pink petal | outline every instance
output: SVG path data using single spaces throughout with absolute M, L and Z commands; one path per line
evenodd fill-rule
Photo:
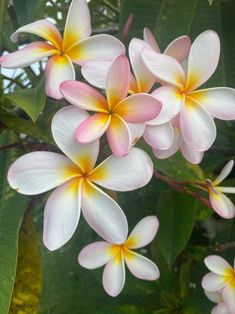
M 213 143 L 215 139 L 216 135 L 216 129 L 215 124 L 213 120 L 207 111 L 198 104 L 191 99 L 187 98 L 186 103 L 183 109 L 180 114 L 180 125 L 181 131 L 183 138 L 187 144 L 191 146 L 194 150 L 199 151 L 204 151 L 208 150 Z
M 94 88 L 84 83 L 76 81 L 68 81 L 70 80 L 63 82 L 60 86 L 60 91 L 64 98 L 72 104 L 82 109 L 89 110 L 97 112 L 107 112 L 108 109 L 106 100 L 104 96 Z
M 154 36 L 150 30 L 146 27 L 144 29 L 143 38 L 144 36 L 144 41 L 150 45 L 154 51 L 159 52 L 157 53 L 161 53 L 159 46 Z
M 139 89 L 137 83 L 137 82 L 133 74 L 131 72 L 131 75 L 130 79 L 129 92 L 128 90 L 129 94 L 135 94 L 139 93 Z
M 112 249 L 112 245 L 109 243 L 103 241 L 99 241 L 88 245 L 84 248 L 83 248 L 78 257 L 78 261 L 81 266 L 88 269 L 93 269 L 98 268 L 109 262 L 115 252 L 116 251 Z
M 116 115 L 112 115 L 112 118 L 108 128 L 106 132 L 109 145 L 113 154 L 117 156 L 122 156 L 126 155 L 129 151 L 131 147 L 132 142 L 130 131 L 127 124 L 126 123 L 120 116 Z
M 13 163 L 9 169 L 8 174 L 8 179 L 10 186 L 18 192 L 22 194 L 31 195 L 36 195 L 50 190 L 77 176 L 79 173 L 79 169 L 77 169 L 77 174 L 75 165 L 66 157 L 62 155 L 56 153 L 48 152 L 31 152 L 20 157 Z
M 58 249 L 70 240 L 75 231 L 77 227 L 80 216 L 80 204 L 81 202 L 80 197 L 81 197 L 80 193 L 81 185 L 77 180 L 73 180 L 75 181 L 70 181 L 53 191 L 48 200 L 45 207 L 44 215 L 43 238 L 44 243 L 47 248 L 52 251 Z
M 208 269 L 212 272 L 216 274 L 226 276 L 228 275 L 228 271 L 232 271 L 233 269 L 225 259 L 217 255 L 210 255 L 204 259 L 204 261 Z
M 146 48 L 144 48 L 141 55 L 142 55 L 143 60 L 148 69 L 159 79 L 165 82 L 181 89 L 183 89 L 185 81 L 185 74 L 183 69 L 179 63 L 173 58 L 169 56 L 160 54 L 150 49 Z
M 141 187 L 145 185 L 149 182 L 152 177 L 153 171 L 153 165 L 151 160 L 147 154 L 142 150 L 138 148 L 132 148 L 127 155 L 122 157 L 118 157 L 113 155 L 105 160 L 97 167 L 93 171 L 89 176 L 90 180 L 108 189 L 118 191 L 129 191 L 134 190 Z
M 45 19 L 40 19 L 42 20 L 39 20 L 21 27 L 14 32 L 11 36 L 11 40 L 14 42 L 17 42 L 18 38 L 22 32 L 31 33 L 29 34 L 34 34 L 48 41 L 54 45 L 56 49 L 60 50 L 62 46 L 62 39 L 61 35 L 55 25 L 49 21 Z
M 25 67 L 34 63 L 40 60 L 55 54 L 58 54 L 58 51 L 52 46 L 46 43 L 42 42 L 35 42 L 29 44 L 25 47 L 15 52 L 4 55 L 0 57 L 0 63 L 2 67 L 8 68 L 12 68 L 14 69 L 20 67 Z
M 96 162 L 98 156 L 99 150 L 99 142 L 98 140 L 88 144 L 79 144 L 75 136 L 75 132 L 79 124 L 80 124 L 89 117 L 86 111 L 79 109 L 74 106 L 68 106 L 61 109 L 57 112 L 53 118 L 51 127 L 53 136 L 56 143 L 63 152 L 81 169 L 85 172 L 89 172 L 94 166 Z
M 188 92 L 196 89 L 208 80 L 216 70 L 218 64 L 220 52 L 220 41 L 217 33 L 213 31 L 209 30 L 202 33 L 196 38 L 191 47 L 189 55 L 188 64 L 188 68 L 186 88 Z
M 106 89 L 107 77 L 108 73 L 111 63 L 111 61 L 89 61 L 91 62 L 87 62 L 82 66 L 81 71 L 83 76 L 88 82 L 94 86 L 102 89 Z
M 128 60 L 126 56 L 120 56 L 115 59 L 110 68 L 108 73 L 107 82 L 106 93 L 109 106 L 110 110 L 111 109 L 127 96 L 128 91 L 130 83 L 130 68 Z
M 223 290 L 223 294 L 224 302 L 228 309 L 231 313 L 235 313 L 235 287 L 234 280 L 233 278 L 232 282 L 227 285 Z
M 65 51 L 75 44 L 79 41 L 90 36 L 91 34 L 91 26 L 89 9 L 86 1 L 82 0 L 73 0 L 70 5 L 66 20 L 66 22 L 64 30 L 63 47 L 63 51 Z
M 146 128 L 143 137 L 146 142 L 153 148 L 157 150 L 164 150 L 168 149 L 172 146 L 174 138 L 174 131 L 172 126 L 170 122 L 167 122 L 167 123 L 159 125 L 146 125 Z
M 227 284 L 228 280 L 229 279 L 225 276 L 220 275 L 210 272 L 203 277 L 202 281 L 202 285 L 203 289 L 204 289 L 211 292 L 218 291 L 222 289 Z
M 134 228 L 130 235 L 129 236 L 125 244 L 125 246 L 129 249 L 135 249 L 143 247 L 149 244 L 154 238 L 158 230 L 159 224 L 159 222 L 156 216 L 147 216 L 140 220 Z
M 87 180 L 82 186 L 82 208 L 83 214 L 87 222 L 96 233 L 97 233 L 107 241 L 111 243 L 117 244 L 121 244 L 126 240 L 128 232 L 128 224 L 125 215 L 119 205 L 110 197 L 97 187 Z
M 220 303 L 215 307 L 212 309 L 211 314 L 231 314 L 231 313 L 223 301 L 222 303 Z
M 111 115 L 104 113 L 96 113 L 88 118 L 83 122 L 79 125 L 76 131 L 76 137 L 78 142 L 83 143 L 88 143 L 98 139 L 103 135 L 109 126 L 111 119 Z
M 235 210 L 234 205 L 230 199 L 225 195 L 218 191 L 217 190 L 217 194 L 212 191 L 209 194 L 210 202 L 212 206 L 212 207 L 217 214 L 226 219 L 230 219 L 234 217 L 235 213 Z
M 220 173 L 218 177 L 213 181 L 213 185 L 217 185 L 219 184 L 226 179 L 231 172 L 233 167 L 234 167 L 234 160 L 230 160 L 223 168 Z
M 160 113 L 162 108 L 162 104 L 154 97 L 148 94 L 136 94 L 128 97 L 121 101 L 113 110 L 116 114 L 122 117 L 126 122 L 133 123 L 143 123 L 147 121 L 151 120 L 157 117 Z
M 191 45 L 191 41 L 189 37 L 187 36 L 181 36 L 172 41 L 167 47 L 163 53 L 172 57 L 178 61 L 180 63 L 182 63 L 188 56 L 190 49 Z
M 129 56 L 138 86 L 138 91 L 141 92 L 145 92 L 147 93 L 152 87 L 156 80 L 155 76 L 150 72 L 144 63 L 141 57 L 141 53 L 144 47 L 145 48 L 152 48 L 145 41 L 135 38 L 133 38 L 130 43 L 129 46 Z
M 121 292 L 124 286 L 125 282 L 125 270 L 124 261 L 122 256 L 119 252 L 105 267 L 103 274 L 102 283 L 103 281 L 103 286 L 105 290 L 110 296 L 115 297 Z
M 188 161 L 193 164 L 199 164 L 201 162 L 204 155 L 204 152 L 195 150 L 190 146 L 183 140 L 181 146 L 181 152 L 187 161 Z
M 156 264 L 155 264 L 150 260 L 143 256 L 132 251 L 128 251 L 130 250 L 124 252 L 124 259 L 127 266 L 131 273 L 136 277 L 140 279 L 148 280 L 153 281 L 151 280 L 156 280 L 159 278 L 160 274 L 159 270 Z
M 45 90 L 47 95 L 56 99 L 60 99 L 63 97 L 60 91 L 59 87 L 62 82 L 68 80 L 74 80 L 75 78 L 75 74 L 73 66 L 70 60 L 66 55 L 62 56 L 58 55 L 55 55 L 48 60 L 45 71 L 46 77 L 46 83 Z

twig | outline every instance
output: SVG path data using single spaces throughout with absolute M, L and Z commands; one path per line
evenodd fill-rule
M 224 251 L 228 249 L 235 248 L 235 242 L 229 242 L 231 243 L 220 244 L 216 244 L 214 248 L 215 251 L 220 252 Z

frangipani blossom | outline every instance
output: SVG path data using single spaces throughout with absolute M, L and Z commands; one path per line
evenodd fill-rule
M 64 32 L 63 38 L 54 24 L 45 19 L 39 20 L 21 27 L 11 35 L 12 42 L 16 42 L 20 34 L 24 32 L 34 34 L 48 41 L 44 42 L 39 41 L 29 44 L 25 47 L 15 52 L 5 55 L 0 58 L 0 65 L 7 68 L 12 68 L 25 67 L 46 57 L 50 57 L 46 66 L 46 94 L 54 98 L 58 99 L 62 98 L 59 88 L 60 83 L 66 80 L 71 80 L 75 79 L 75 74 L 72 62 L 82 66 L 87 62 L 95 62 L 111 61 L 117 56 L 121 54 L 125 54 L 125 48 L 123 44 L 113 36 L 105 34 L 97 35 L 90 37 L 91 33 L 90 12 L 86 0 L 72 0 L 67 17 Z
M 215 255 L 211 255 L 206 257 L 204 261 L 207 267 L 211 272 L 205 275 L 202 280 L 202 286 L 206 291 L 213 292 L 219 292 L 222 294 L 222 298 L 229 311 L 232 313 L 235 313 L 235 267 L 232 268 L 227 262 L 226 260 L 219 256 Z M 216 312 L 219 313 L 221 312 Z
M 132 144 L 132 138 L 130 130 L 127 123 L 143 123 L 154 118 L 160 113 L 162 106 L 153 96 L 146 94 L 138 94 L 127 97 L 130 79 L 130 69 L 127 57 L 123 56 L 119 56 L 114 61 L 109 69 L 106 87 L 106 99 L 102 94 L 92 87 L 81 82 L 73 81 L 66 81 L 61 84 L 60 89 L 64 98 L 77 107 L 96 112 L 77 127 L 76 134 L 77 140 L 81 143 L 88 143 L 99 138 L 106 132 L 109 145 L 113 153 L 117 156 L 122 156 L 128 153 Z
M 232 169 L 234 165 L 234 160 L 230 160 L 224 167 L 218 177 L 213 181 L 209 180 L 210 179 L 207 180 L 208 184 L 208 189 L 210 201 L 211 204 L 216 213 L 222 217 L 228 219 L 233 218 L 235 214 L 235 208 L 233 203 L 232 202 L 224 193 L 231 193 L 235 194 L 235 187 L 225 187 L 217 186 L 224 180 L 225 180 L 232 170 Z
M 114 200 L 96 186 L 96 184 L 117 191 L 130 191 L 141 187 L 148 183 L 153 173 L 153 165 L 147 154 L 140 149 L 134 148 L 125 157 L 121 158 L 112 155 L 94 168 L 99 152 L 99 141 L 97 140 L 89 144 L 79 144 L 74 136 L 78 124 L 83 122 L 88 116 L 87 112 L 70 105 L 58 111 L 55 115 L 52 122 L 52 131 L 55 142 L 66 156 L 50 152 L 33 152 L 22 156 L 13 163 L 8 172 L 8 179 L 10 186 L 20 193 L 27 195 L 36 195 L 56 188 L 52 193 L 47 201 L 45 208 L 43 237 L 46 247 L 51 250 L 55 250 L 65 244 L 72 236 L 78 225 L 81 209 L 86 220 L 93 229 L 106 240 L 119 244 L 125 240 L 128 230 L 127 220 L 122 210 Z
M 212 309 L 211 314 L 233 314 L 233 313 L 229 311 L 226 305 L 223 300 L 223 297 L 221 292 L 211 292 L 204 290 L 205 293 L 209 300 L 215 303 L 217 303 L 217 305 Z
M 103 274 L 103 287 L 108 294 L 114 297 L 118 295 L 123 289 L 125 282 L 125 263 L 132 274 L 138 278 L 148 280 L 154 280 L 158 279 L 160 274 L 157 266 L 151 261 L 145 257 L 131 250 L 144 247 L 152 241 L 157 232 L 159 224 L 158 219 L 154 216 L 148 216 L 139 221 L 128 238 L 124 240 L 122 244 L 118 245 L 113 243 L 109 243 L 104 241 L 95 242 L 83 248 L 78 257 L 79 264 L 85 268 L 90 269 L 94 269 L 102 266 L 106 264 Z
M 219 38 L 216 32 L 209 30 L 197 36 L 190 49 L 187 70 L 186 74 L 180 63 L 170 56 L 160 54 L 148 48 L 144 48 L 142 54 L 143 60 L 150 71 L 165 84 L 168 84 L 157 89 L 154 96 L 163 104 L 163 109 L 165 106 L 177 108 L 178 113 L 180 110 L 180 128 L 182 136 L 185 142 L 197 151 L 207 151 L 214 141 L 216 136 L 216 128 L 213 118 L 218 118 L 224 120 L 231 120 L 235 119 L 235 89 L 223 87 L 206 89 L 196 91 L 196 89 L 208 80 L 214 72 L 218 64 L 220 52 L 220 43 Z

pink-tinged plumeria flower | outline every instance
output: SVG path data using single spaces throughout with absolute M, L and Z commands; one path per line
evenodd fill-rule
M 130 79 L 130 69 L 127 57 L 120 56 L 115 59 L 110 68 L 108 74 L 106 88 L 106 98 L 99 92 L 95 89 L 84 83 L 75 81 L 66 81 L 61 84 L 60 89 L 64 98 L 77 107 L 96 112 L 77 127 L 76 134 L 77 140 L 81 143 L 87 143 L 95 140 L 100 137 L 106 132 L 107 137 L 112 153 L 118 156 L 122 156 L 128 153 L 132 144 L 132 139 L 131 132 L 127 123 L 143 123 L 154 118 L 160 113 L 162 106 L 153 96 L 146 94 L 138 94 L 127 97 Z
M 223 300 L 223 297 L 221 292 L 211 292 L 204 290 L 205 293 L 209 300 L 215 303 L 217 303 L 217 305 L 212 309 L 211 314 L 233 314 L 233 313 L 229 311 L 228 307 L 226 305 Z
M 78 259 L 79 264 L 85 268 L 90 269 L 94 269 L 102 266 L 106 264 L 103 274 L 103 287 L 108 294 L 114 297 L 118 295 L 123 289 L 125 282 L 125 263 L 132 274 L 138 278 L 148 280 L 155 280 L 159 278 L 159 271 L 157 266 L 151 261 L 145 257 L 131 250 L 144 247 L 152 241 L 156 234 L 159 226 L 158 219 L 154 216 L 148 216 L 139 221 L 139 222 L 135 227 L 129 237 L 123 241 L 123 243 L 119 245 L 102 241 L 93 243 L 85 247 L 79 254 Z
M 196 91 L 196 89 L 208 80 L 214 72 L 218 63 L 220 52 L 220 42 L 217 33 L 209 30 L 199 35 L 192 44 L 189 54 L 187 69 L 187 74 L 179 62 L 175 59 L 169 56 L 157 53 L 151 49 L 144 48 L 142 54 L 143 60 L 150 71 L 165 84 L 168 84 L 157 89 L 154 95 L 159 101 L 163 103 L 163 107 L 170 107 L 177 108 L 176 111 L 180 112 L 180 127 L 182 136 L 185 142 L 197 151 L 207 151 L 214 141 L 216 136 L 216 128 L 213 118 L 218 118 L 224 120 L 231 120 L 235 119 L 235 89 L 223 87 L 206 89 Z
M 125 54 L 125 48 L 123 44 L 113 36 L 103 34 L 90 37 L 91 33 L 91 27 L 89 9 L 86 0 L 73 0 L 70 6 L 66 21 L 63 39 L 55 25 L 45 19 L 39 20 L 19 28 L 11 37 L 12 41 L 16 42 L 19 36 L 22 32 L 31 33 L 36 35 L 46 40 L 47 42 L 38 41 L 30 44 L 16 52 L 5 55 L 0 58 L 0 63 L 3 67 L 12 68 L 24 67 L 29 65 L 46 57 L 50 57 L 46 66 L 46 94 L 57 99 L 63 98 L 59 90 L 60 83 L 66 80 L 70 80 L 75 79 L 75 74 L 72 62 L 82 66 L 89 61 L 92 67 L 93 62 L 97 63 L 105 61 L 111 62 L 115 57 L 121 54 Z
M 147 154 L 140 149 L 134 148 L 125 157 L 121 158 L 112 155 L 94 168 L 99 152 L 99 140 L 86 144 L 79 144 L 74 136 L 78 123 L 82 123 L 88 116 L 87 112 L 70 105 L 58 111 L 52 121 L 52 133 L 56 143 L 66 156 L 50 152 L 34 152 L 26 154 L 15 161 L 10 168 L 8 174 L 8 179 L 10 186 L 20 193 L 27 195 L 36 195 L 55 188 L 48 200 L 45 207 L 43 237 L 46 247 L 51 250 L 55 250 L 65 244 L 72 236 L 78 225 L 81 209 L 86 220 L 93 229 L 106 240 L 119 244 L 125 240 L 128 230 L 127 220 L 123 212 L 117 203 L 94 184 L 116 191 L 130 191 L 141 187 L 148 183 L 153 173 L 153 165 Z
M 234 217 L 235 213 L 235 209 L 234 205 L 230 199 L 225 195 L 222 193 L 231 193 L 235 194 L 235 187 L 222 187 L 218 186 L 230 173 L 231 172 L 234 165 L 234 161 L 230 160 L 224 167 L 218 177 L 213 181 L 207 179 L 209 196 L 211 205 L 217 214 L 224 218 L 229 219 Z
M 235 313 L 235 268 L 230 266 L 222 257 L 215 255 L 207 256 L 204 261 L 207 267 L 211 272 L 205 275 L 202 280 L 202 286 L 206 291 L 213 292 L 218 292 L 222 293 L 222 297 L 224 302 L 228 309 L 231 313 Z

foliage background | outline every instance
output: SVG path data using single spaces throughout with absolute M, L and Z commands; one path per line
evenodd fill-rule
M 65 314 L 85 313 L 94 314 L 150 314 L 171 313 L 196 314 L 209 313 L 213 305 L 204 295 L 200 283 L 202 276 L 207 272 L 202 259 L 211 253 L 225 256 L 231 264 L 234 256 L 235 225 L 234 220 L 227 221 L 220 218 L 191 194 L 179 190 L 177 183 L 173 188 L 163 180 L 155 178 L 145 188 L 126 193 L 111 194 L 120 204 L 127 216 L 131 230 L 138 220 L 149 214 L 156 214 L 160 220 L 160 229 L 154 242 L 141 252 L 151 258 L 160 267 L 161 277 L 157 282 L 147 282 L 136 279 L 128 273 L 125 287 L 121 295 L 114 299 L 106 295 L 101 284 L 102 269 L 90 271 L 78 267 L 77 256 L 81 248 L 99 238 L 82 219 L 74 236 L 65 246 L 54 252 L 50 252 L 44 248 L 42 241 L 42 225 L 43 209 L 47 194 L 31 198 L 17 194 L 9 188 L 6 179 L 7 168 L 18 155 L 35 150 L 51 150 L 56 151 L 50 131 L 50 121 L 54 114 L 66 102 L 46 98 L 44 92 L 43 61 L 20 71 L 1 71 L 0 98 L 0 314 L 42 313 Z M 130 38 L 135 37 L 142 38 L 143 27 L 147 26 L 152 30 L 163 49 L 176 37 L 187 34 L 193 39 L 201 32 L 207 29 L 213 29 L 220 34 L 222 49 L 219 67 L 207 86 L 226 86 L 235 87 L 235 25 L 234 20 L 235 0 L 188 0 L 92 0 L 89 4 L 92 17 L 93 33 L 109 33 L 121 38 L 124 26 L 128 18 L 132 13 L 133 20 L 128 36 L 125 40 L 127 48 Z M 153 160 L 156 169 L 170 181 L 195 180 L 199 181 L 208 178 L 213 178 L 227 161 L 235 158 L 235 122 L 222 122 L 217 120 L 218 135 L 215 143 L 199 166 L 191 165 L 179 154 L 165 161 Z M 18 27 L 44 17 L 50 17 L 55 20 L 62 32 L 70 1 L 56 0 L 13 0 L 9 6 L 9 0 L 0 0 L 0 49 L 2 53 L 15 51 L 18 47 L 10 41 L 9 36 Z M 20 46 L 34 39 L 32 35 L 21 36 Z M 233 186 L 235 182 L 234 170 L 227 181 L 228 186 Z M 140 141 L 139 145 L 151 154 L 148 148 Z M 82 78 L 77 67 L 77 80 Z M 185 187 L 195 192 L 194 187 Z M 102 157 L 107 156 L 105 150 Z

